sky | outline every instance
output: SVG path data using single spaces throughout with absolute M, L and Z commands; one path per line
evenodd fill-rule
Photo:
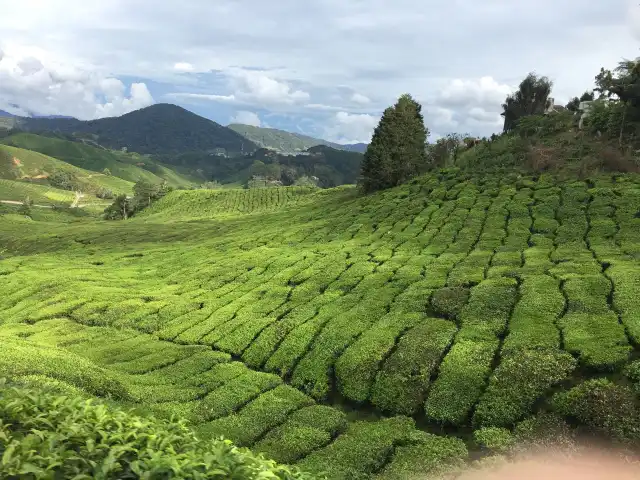
M 620 60 L 640 56 L 640 0 L 537 0 L 369 0 L 163 0 L 157 3 L 146 0 L 0 0 L 0 109 L 16 114 L 69 115 L 83 120 L 119 115 L 157 103 L 174 103 L 222 124 L 239 123 L 284 129 L 342 143 L 368 142 L 383 110 L 406 92 L 421 102 L 431 141 L 452 132 L 483 136 L 502 130 L 501 102 L 531 70 L 553 80 L 556 103 L 562 103 L 590 88 L 601 67 L 614 68 Z

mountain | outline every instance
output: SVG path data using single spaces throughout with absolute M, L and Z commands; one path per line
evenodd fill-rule
M 75 121 L 75 117 L 62 115 L 32 115 L 32 118 L 47 119 L 74 119 Z
M 304 135 L 271 128 L 258 127 L 242 124 L 230 124 L 228 127 L 246 138 L 261 147 L 273 149 L 281 153 L 288 154 L 294 154 L 306 151 L 310 148 L 319 145 L 324 145 L 339 150 L 352 151 L 362 153 L 366 150 L 366 144 L 361 144 L 343 145 Z
M 129 150 L 144 154 L 176 154 L 190 151 L 203 152 L 212 152 L 222 148 L 227 154 L 249 153 L 258 149 L 255 144 L 233 130 L 172 104 L 157 104 L 120 116 L 88 121 L 82 121 L 71 118 L 21 118 L 19 122 L 20 129 L 38 133 L 47 131 L 63 133 L 78 138 L 89 138 L 103 146 L 114 149 L 120 149 L 125 147 Z
M 360 153 L 365 153 L 367 149 L 368 145 L 369 144 L 363 143 L 357 143 L 353 144 L 348 144 L 340 145 L 341 149 L 347 151 L 355 152 Z
M 7 118 L 11 117 L 15 117 L 16 116 L 8 112 L 1 110 L 0 111 L 0 117 L 5 117 Z

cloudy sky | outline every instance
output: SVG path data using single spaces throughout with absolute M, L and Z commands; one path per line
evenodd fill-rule
M 158 102 L 175 103 L 223 124 L 237 122 L 286 129 L 341 142 L 368 141 L 383 109 L 407 91 L 420 101 L 433 139 L 452 131 L 483 136 L 501 129 L 500 104 L 530 70 L 550 77 L 555 82 L 554 95 L 559 104 L 590 87 L 600 67 L 614 68 L 620 59 L 640 56 L 640 0 L 537 0 L 329 0 L 163 0 L 157 3 L 146 0 L 0 0 L 0 109 L 14 113 L 61 114 L 87 119 L 118 115 Z

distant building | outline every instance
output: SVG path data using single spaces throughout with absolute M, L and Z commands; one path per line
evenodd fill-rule
M 547 104 L 545 109 L 544 114 L 557 113 L 567 111 L 567 109 L 564 105 L 555 104 L 555 100 L 553 97 L 549 97 L 547 101 Z

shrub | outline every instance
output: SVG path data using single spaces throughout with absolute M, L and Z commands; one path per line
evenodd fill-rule
M 415 429 L 414 421 L 406 417 L 394 417 L 378 421 L 360 421 L 351 423 L 346 432 L 325 448 L 313 452 L 298 464 L 302 469 L 313 472 L 326 473 L 328 478 L 335 479 L 363 480 L 370 478 L 371 474 L 382 467 L 389 455 L 393 453 L 395 445 L 403 443 L 418 443 L 423 433 Z
M 492 341 L 479 341 L 465 340 L 456 342 L 440 366 L 440 375 L 434 384 L 426 402 L 425 408 L 427 416 L 434 421 L 459 425 L 465 423 L 472 408 L 482 393 L 488 376 L 491 370 L 491 363 L 499 343 L 497 339 Z
M 529 451 L 531 447 L 554 448 L 572 446 L 574 442 L 574 434 L 570 427 L 562 417 L 555 413 L 544 412 L 518 423 L 513 432 L 517 448 L 527 452 Z
M 431 300 L 431 304 L 436 314 L 451 319 L 457 318 L 461 310 L 467 302 L 469 298 L 469 289 L 462 287 L 445 287 L 434 292 Z
M 587 425 L 596 433 L 606 435 L 620 441 L 637 442 L 640 438 L 640 416 L 637 408 L 634 392 L 628 387 L 616 384 L 607 379 L 592 379 L 584 382 L 568 391 L 557 393 L 553 398 L 553 407 L 559 413 Z
M 311 475 L 301 473 L 295 469 L 281 466 L 225 441 L 200 442 L 181 421 L 162 422 L 153 418 L 144 418 L 88 400 L 58 395 L 46 391 L 0 384 L 0 450 L 3 454 L 0 470 L 0 476 L 4 478 L 94 478 L 111 479 L 134 478 L 232 479 L 238 480 L 263 478 L 286 479 L 312 479 Z
M 373 404 L 385 411 L 413 415 L 423 403 L 425 393 L 430 383 L 431 376 L 435 371 L 441 358 L 451 342 L 456 331 L 455 325 L 451 322 L 440 319 L 426 319 L 424 323 L 410 330 L 400 339 L 397 348 L 385 362 L 377 377 L 373 387 L 371 400 Z
M 502 359 L 501 363 L 491 376 L 489 386 L 481 398 L 473 418 L 474 424 L 481 426 L 510 426 L 528 414 L 537 399 L 544 395 L 549 388 L 566 379 L 575 367 L 576 363 L 572 356 L 566 353 L 528 350 L 516 352 Z
M 508 451 L 514 444 L 515 440 L 511 432 L 507 428 L 491 427 L 487 427 L 474 431 L 474 441 L 480 446 L 484 448 L 498 452 Z
M 440 437 L 425 433 L 423 443 L 416 445 L 404 445 L 397 447 L 394 455 L 391 461 L 375 479 L 380 480 L 401 480 L 421 478 L 426 475 L 437 475 L 462 466 L 468 454 L 468 451 L 463 441 L 454 437 Z

